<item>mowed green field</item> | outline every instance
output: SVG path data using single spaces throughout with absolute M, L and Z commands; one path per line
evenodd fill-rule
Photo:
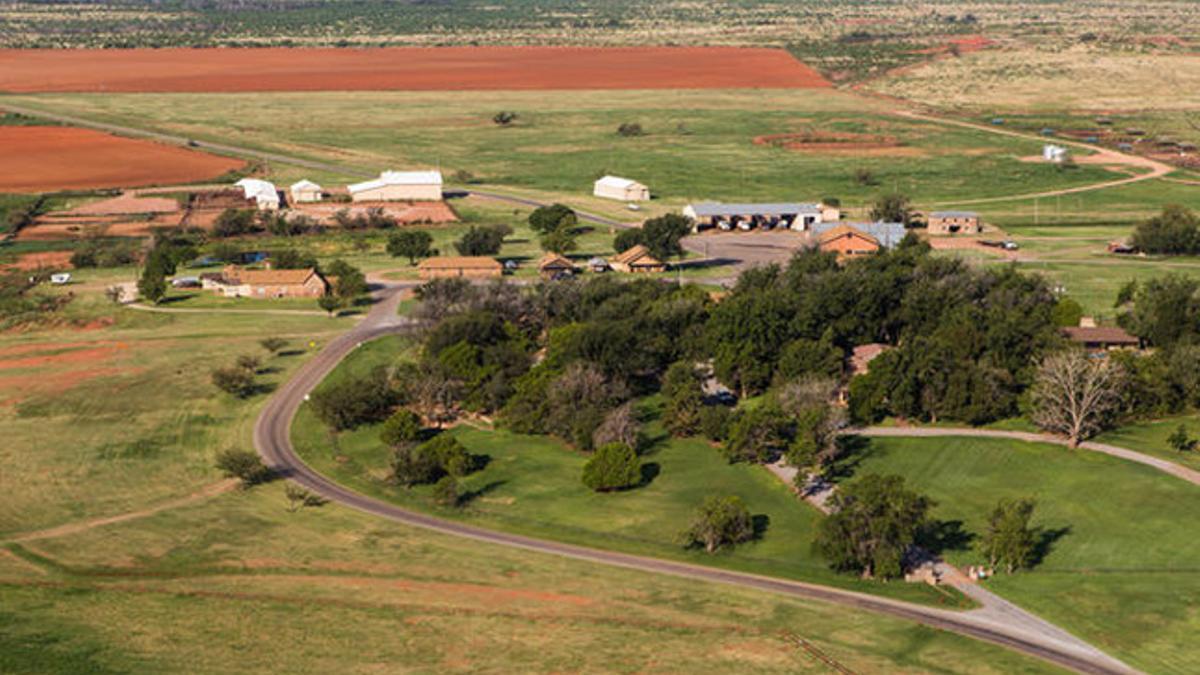
M 989 588 L 1135 666 L 1151 672 L 1187 672 L 1196 659 L 1195 632 L 1200 626 L 1200 541 L 1195 536 L 1194 524 L 1200 516 L 1200 489 L 1181 480 L 1147 467 L 1088 451 L 1070 451 L 1062 447 L 994 439 L 950 438 L 915 439 L 873 438 L 856 472 L 899 473 L 915 488 L 939 502 L 933 515 L 944 521 L 961 523 L 962 530 L 977 535 L 985 530 L 987 516 L 1001 498 L 1032 497 L 1038 501 L 1034 524 L 1043 529 L 1045 556 L 1033 571 L 998 576 L 987 583 Z M 948 560 L 963 565 L 986 562 L 969 543 L 944 552 Z
M 646 182 L 658 198 L 675 205 L 697 199 L 801 201 L 836 196 L 848 204 L 865 204 L 882 192 L 900 190 L 921 202 L 1010 195 L 1097 182 L 1118 175 L 1097 167 L 1068 170 L 1019 158 L 1040 153 L 1040 142 L 893 116 L 885 103 L 829 90 L 765 91 L 761 90 L 581 92 L 339 92 L 294 94 L 46 95 L 14 97 L 13 101 L 102 120 L 368 168 L 439 167 L 448 174 L 464 169 L 486 184 L 528 188 L 570 195 L 590 195 L 592 180 L 609 172 Z M 811 132 L 894 137 L 900 146 L 865 150 L 796 151 L 752 142 L 759 135 Z M 519 115 L 514 125 L 502 128 L 491 121 L 494 114 L 505 109 Z M 628 138 L 616 134 L 621 123 L 640 123 L 646 135 Z M 859 168 L 871 171 L 870 185 L 855 180 Z M 281 179 L 305 173 L 275 166 Z
M 442 516 L 464 519 L 485 526 L 587 545 L 825 583 L 927 603 L 957 607 L 967 604 L 957 594 L 921 585 L 865 583 L 851 577 L 834 575 L 811 547 L 819 512 L 794 496 L 789 487 L 761 467 L 747 464 L 730 465 L 717 449 L 698 439 L 670 440 L 654 420 L 644 430 L 653 443 L 644 455 L 646 484 L 636 490 L 602 495 L 585 488 L 580 479 L 588 454 L 572 450 L 553 438 L 458 426 L 451 431 L 471 452 L 489 457 L 487 468 L 464 479 L 463 490 L 469 495 L 467 508 L 458 511 L 433 508 L 430 486 L 402 489 L 389 481 L 390 450 L 379 441 L 379 425 L 368 425 L 332 437 L 307 406 L 301 407 L 292 431 L 297 452 L 314 468 L 365 493 L 420 510 L 435 510 Z M 715 556 L 684 549 L 677 540 L 705 496 L 731 493 L 744 499 L 762 529 L 760 539 Z M 355 351 L 326 381 L 360 377 L 376 367 L 404 358 L 413 345 L 402 338 L 382 338 Z M 654 399 L 642 403 L 653 416 Z

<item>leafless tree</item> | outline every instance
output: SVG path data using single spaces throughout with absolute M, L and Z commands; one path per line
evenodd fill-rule
M 1124 372 L 1120 365 L 1107 358 L 1091 356 L 1083 350 L 1073 349 L 1049 355 L 1040 367 L 1033 390 L 1033 419 L 1038 426 L 1045 430 L 1066 435 L 1069 446 L 1073 448 L 1105 427 L 1119 407 L 1121 385 L 1124 379 Z
M 598 448 L 609 443 L 621 443 L 636 450 L 639 444 L 640 425 L 633 410 L 632 404 L 628 402 L 613 409 L 607 413 L 603 421 L 593 434 L 593 446 Z
M 781 407 L 787 414 L 796 415 L 806 409 L 826 406 L 833 400 L 837 387 L 837 382 L 831 378 L 804 376 L 783 384 L 779 391 L 778 398 Z
M 426 419 L 434 423 L 440 428 L 443 423 L 453 421 L 457 415 L 456 402 L 458 398 L 459 383 L 449 377 L 438 367 L 420 367 L 415 380 L 409 383 L 413 407 Z

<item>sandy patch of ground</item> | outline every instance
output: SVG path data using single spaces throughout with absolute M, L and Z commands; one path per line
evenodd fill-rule
M 386 214 L 394 218 L 401 224 L 457 222 L 458 217 L 451 207 L 443 201 L 437 202 L 375 202 L 299 204 L 293 206 L 292 212 L 305 214 L 330 224 L 335 213 L 345 209 L 351 216 L 365 214 L 370 208 L 382 208 Z
M 181 210 L 178 202 L 174 199 L 159 197 L 141 197 L 126 191 L 119 196 L 83 205 L 62 213 L 67 216 L 98 216 L 161 213 L 171 213 Z
M 62 270 L 72 268 L 71 262 L 72 252 L 68 251 L 51 251 L 45 252 L 26 253 L 20 256 L 15 262 L 8 264 L 4 267 L 11 270 L 26 271 L 41 270 L 45 269 Z

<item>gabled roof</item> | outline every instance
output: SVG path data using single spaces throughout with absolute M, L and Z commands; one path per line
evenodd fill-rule
M 637 187 L 646 187 L 634 180 L 608 175 L 607 175 L 595 181 L 595 184 L 621 189 L 625 189 Z
M 303 179 L 291 185 L 289 189 L 293 191 L 297 190 L 306 189 L 320 190 L 321 186 L 307 179 Z
M 480 256 L 447 256 L 443 257 L 432 257 L 422 260 L 418 265 L 418 269 L 477 269 L 500 270 L 502 265 L 493 258 Z
M 701 202 L 688 206 L 697 217 L 711 217 L 715 216 L 724 217 L 757 215 L 778 216 L 801 214 L 819 215 L 821 211 L 821 205 L 814 203 L 737 203 Z
M 1138 345 L 1140 340 L 1118 327 L 1067 327 L 1062 329 L 1063 334 L 1069 339 L 1075 342 L 1088 343 Z
M 235 183 L 236 186 L 242 188 L 245 198 L 250 199 L 257 200 L 265 198 L 269 201 L 278 201 L 278 192 L 275 185 L 271 182 L 259 179 L 249 178 L 243 178 Z
M 314 268 L 294 269 L 284 269 L 256 270 L 239 268 L 230 266 L 223 271 L 222 276 L 228 281 L 239 284 L 258 285 L 302 285 L 306 283 L 314 276 L 320 276 Z
M 348 192 L 353 193 L 395 185 L 443 185 L 443 179 L 440 171 L 384 171 L 379 178 L 347 186 Z
M 879 247 L 880 242 L 873 236 L 854 227 L 844 224 L 840 224 L 819 233 L 818 241 L 822 244 L 824 244 L 842 237 L 851 236 L 856 236 L 866 240 Z
M 663 263 L 652 256 L 646 246 L 639 244 L 613 256 L 610 260 L 613 263 L 630 265 L 637 262 L 642 262 L 643 264 L 658 265 Z
M 539 270 L 552 269 L 574 269 L 574 264 L 568 259 L 558 253 L 548 252 L 540 259 L 538 266 Z
M 908 232 L 903 223 L 870 222 L 868 223 L 820 223 L 813 226 L 813 232 L 821 237 L 820 241 L 826 241 L 823 236 L 825 232 L 838 228 L 849 227 L 871 238 L 882 247 L 890 249 L 896 247 Z

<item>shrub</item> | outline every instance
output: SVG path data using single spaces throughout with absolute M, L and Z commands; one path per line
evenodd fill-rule
M 212 383 L 220 390 L 241 398 L 247 398 L 257 390 L 253 372 L 241 367 L 232 366 L 214 369 L 211 374 Z
M 364 378 L 343 380 L 326 386 L 311 395 L 310 402 L 317 417 L 336 432 L 354 428 L 362 424 L 379 421 L 385 417 L 394 400 L 394 394 L 389 387 L 386 374 L 381 368 Z
M 228 449 L 218 453 L 214 465 L 227 477 L 239 479 L 245 487 L 269 481 L 273 476 L 271 469 L 264 464 L 257 453 L 250 451 L 234 449 Z
M 727 439 L 732 413 L 728 407 L 721 405 L 713 406 L 706 406 L 701 409 L 699 417 L 699 423 L 700 433 L 710 441 L 719 442 Z
M 730 547 L 753 538 L 754 534 L 753 519 L 748 509 L 738 496 L 709 496 L 695 512 L 690 526 L 683 534 L 684 547 L 702 547 L 710 554 L 726 547 Z
M 435 503 L 441 506 L 456 507 L 460 505 L 461 497 L 461 493 L 458 480 L 453 476 L 449 475 L 445 475 L 434 484 L 433 493 L 433 499 Z
M 627 122 L 620 124 L 617 130 L 618 135 L 625 137 L 632 137 L 643 136 L 645 133 L 643 127 L 638 122 Z
M 492 116 L 492 121 L 499 126 L 508 126 L 515 122 L 519 117 L 518 113 L 511 111 L 501 111 Z
M 397 446 L 418 441 L 421 437 L 422 427 L 419 417 L 411 411 L 406 409 L 401 409 L 392 414 L 384 423 L 380 432 L 380 439 L 387 446 Z
M 608 443 L 598 448 L 583 468 L 582 480 L 585 486 L 597 492 L 620 490 L 636 486 L 641 480 L 641 464 L 635 451 L 629 446 L 623 443 Z

